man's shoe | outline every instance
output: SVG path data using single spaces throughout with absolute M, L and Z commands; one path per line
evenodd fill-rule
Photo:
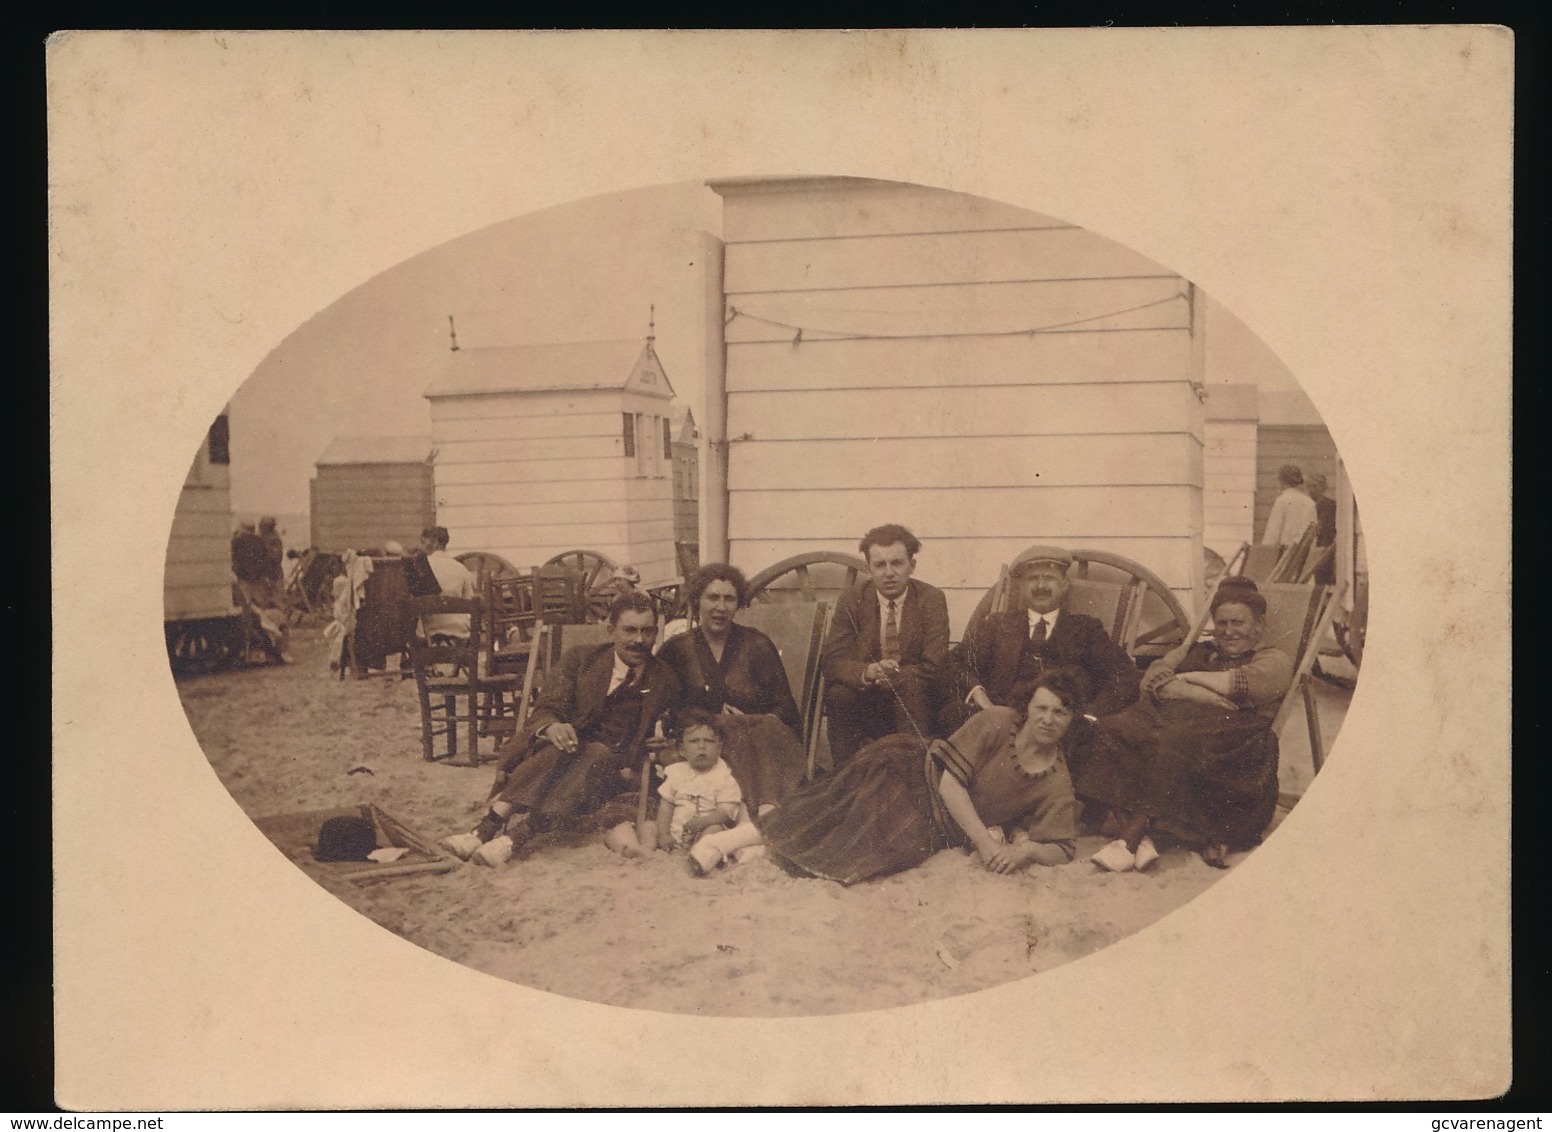
M 1091 858 L 1094 864 L 1105 871 L 1118 873 L 1133 870 L 1136 865 L 1136 857 L 1127 847 L 1125 841 L 1119 839 L 1109 843 Z
M 490 867 L 496 867 L 505 863 L 513 857 L 514 847 L 512 839 L 506 836 L 499 836 L 483 844 L 470 858 L 475 864 Z
M 489 842 L 503 832 L 508 820 L 506 816 L 499 815 L 491 811 L 487 811 L 472 832 L 478 838 L 481 843 Z
M 1156 863 L 1160 855 L 1151 838 L 1145 837 L 1141 840 L 1135 856 L 1135 870 L 1139 872 L 1144 871 Z
M 440 844 L 462 860 L 466 861 L 470 859 L 472 855 L 480 849 L 485 842 L 474 832 L 456 834 L 442 840 Z

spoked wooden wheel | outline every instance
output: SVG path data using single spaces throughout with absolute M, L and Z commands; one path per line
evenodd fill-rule
M 750 602 L 815 601 L 825 600 L 833 604 L 841 594 L 855 585 L 866 568 L 866 562 L 858 556 L 838 552 L 820 551 L 801 554 L 783 560 L 757 573 L 749 582 Z
M 497 577 L 514 576 L 520 573 L 513 565 L 500 555 L 485 551 L 468 551 L 454 557 L 479 579 L 489 575 Z
M 1367 607 L 1367 584 L 1360 580 L 1356 592 L 1353 608 L 1344 621 L 1334 622 L 1332 628 L 1338 644 L 1347 658 L 1355 668 L 1361 667 L 1366 635 Z
M 544 567 L 559 566 L 565 569 L 575 580 L 579 596 L 580 612 L 585 622 L 600 622 L 607 619 L 609 608 L 617 593 L 610 583 L 616 563 L 598 552 L 584 549 L 574 549 L 555 555 L 544 563 Z
M 1131 595 L 1127 615 L 1128 633 L 1124 646 L 1134 658 L 1157 658 L 1183 642 L 1192 625 L 1190 616 L 1168 585 L 1148 568 L 1122 556 L 1103 551 L 1078 549 L 1072 552 L 1074 560 L 1069 577 L 1122 583 Z

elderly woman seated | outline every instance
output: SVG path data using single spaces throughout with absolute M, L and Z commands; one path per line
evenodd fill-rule
M 1278 740 L 1270 725 L 1292 677 L 1292 660 L 1277 648 L 1261 647 L 1268 604 L 1252 580 L 1231 576 L 1223 580 L 1212 599 L 1213 641 L 1194 644 L 1189 640 L 1150 667 L 1142 683 L 1143 699 L 1131 708 L 1100 720 L 1091 753 L 1073 772 L 1078 796 L 1110 807 L 1120 836 L 1091 858 L 1103 869 L 1120 872 L 1147 869 L 1159 856 L 1149 832 L 1158 822 L 1202 846 L 1203 861 L 1222 869 L 1228 851 L 1257 845 L 1275 810 L 1278 784 Z

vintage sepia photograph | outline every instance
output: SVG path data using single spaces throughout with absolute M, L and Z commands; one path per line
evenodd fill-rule
M 1513 39 L 1500 29 L 1402 27 L 981 32 L 73 33 L 50 41 L 57 1097 L 65 1107 L 194 1109 L 782 1106 L 1485 1098 L 1508 1088 L 1508 182 Z M 718 1067 L 685 1072 L 686 1050 L 705 1048 Z M 104 585 L 101 547 L 123 567 Z
M 1059 218 L 924 186 L 836 176 L 770 176 L 694 183 L 579 202 L 470 234 L 366 282 L 286 338 L 237 392 L 191 465 L 168 543 L 165 620 L 170 662 L 195 735 L 227 789 L 283 854 L 365 916 L 440 956 L 543 990 L 612 1005 L 705 1015 L 846 1014 L 979 990 L 1079 959 L 1162 917 L 1213 884 L 1292 814 L 1339 732 L 1362 662 L 1368 579 L 1358 508 L 1329 431 L 1290 373 L 1232 314 L 1175 272 Z M 617 663 L 663 687 L 621 704 Z M 684 748 L 699 726 L 713 751 L 699 768 Z

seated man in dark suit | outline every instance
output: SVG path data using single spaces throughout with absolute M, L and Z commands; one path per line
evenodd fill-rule
M 970 622 L 963 641 L 951 654 L 948 666 L 951 692 L 938 720 L 940 732 L 950 734 L 976 711 L 995 705 L 1022 709 L 1030 697 L 1034 682 L 1048 667 L 1063 666 L 1081 671 L 1089 687 L 1088 714 L 1099 718 L 1135 703 L 1141 682 L 1138 668 L 1096 618 L 1062 608 L 1071 587 L 1067 575 L 1072 559 L 1067 551 L 1053 547 L 1034 547 L 1020 555 L 1009 570 L 1010 609 Z M 1089 737 L 1088 720 L 1079 718 L 1070 730 L 1070 758 L 1080 762 Z
M 823 656 L 829 743 L 834 766 L 840 767 L 868 740 L 899 732 L 928 736 L 932 722 L 931 692 L 948 651 L 949 625 L 946 599 L 940 590 L 912 578 L 920 543 L 905 527 L 892 523 L 869 531 L 858 545 L 868 564 L 870 580 L 839 597 Z
M 610 640 L 602 644 L 569 649 L 544 685 L 524 733 L 516 735 L 502 747 L 488 812 L 472 832 L 447 838 L 442 844 L 464 859 L 495 866 L 510 859 L 517 845 L 549 826 L 596 810 L 628 786 L 645 753 L 655 723 L 679 702 L 680 686 L 672 671 L 651 654 L 657 631 L 656 609 L 649 595 L 628 592 L 617 597 L 609 610 Z

